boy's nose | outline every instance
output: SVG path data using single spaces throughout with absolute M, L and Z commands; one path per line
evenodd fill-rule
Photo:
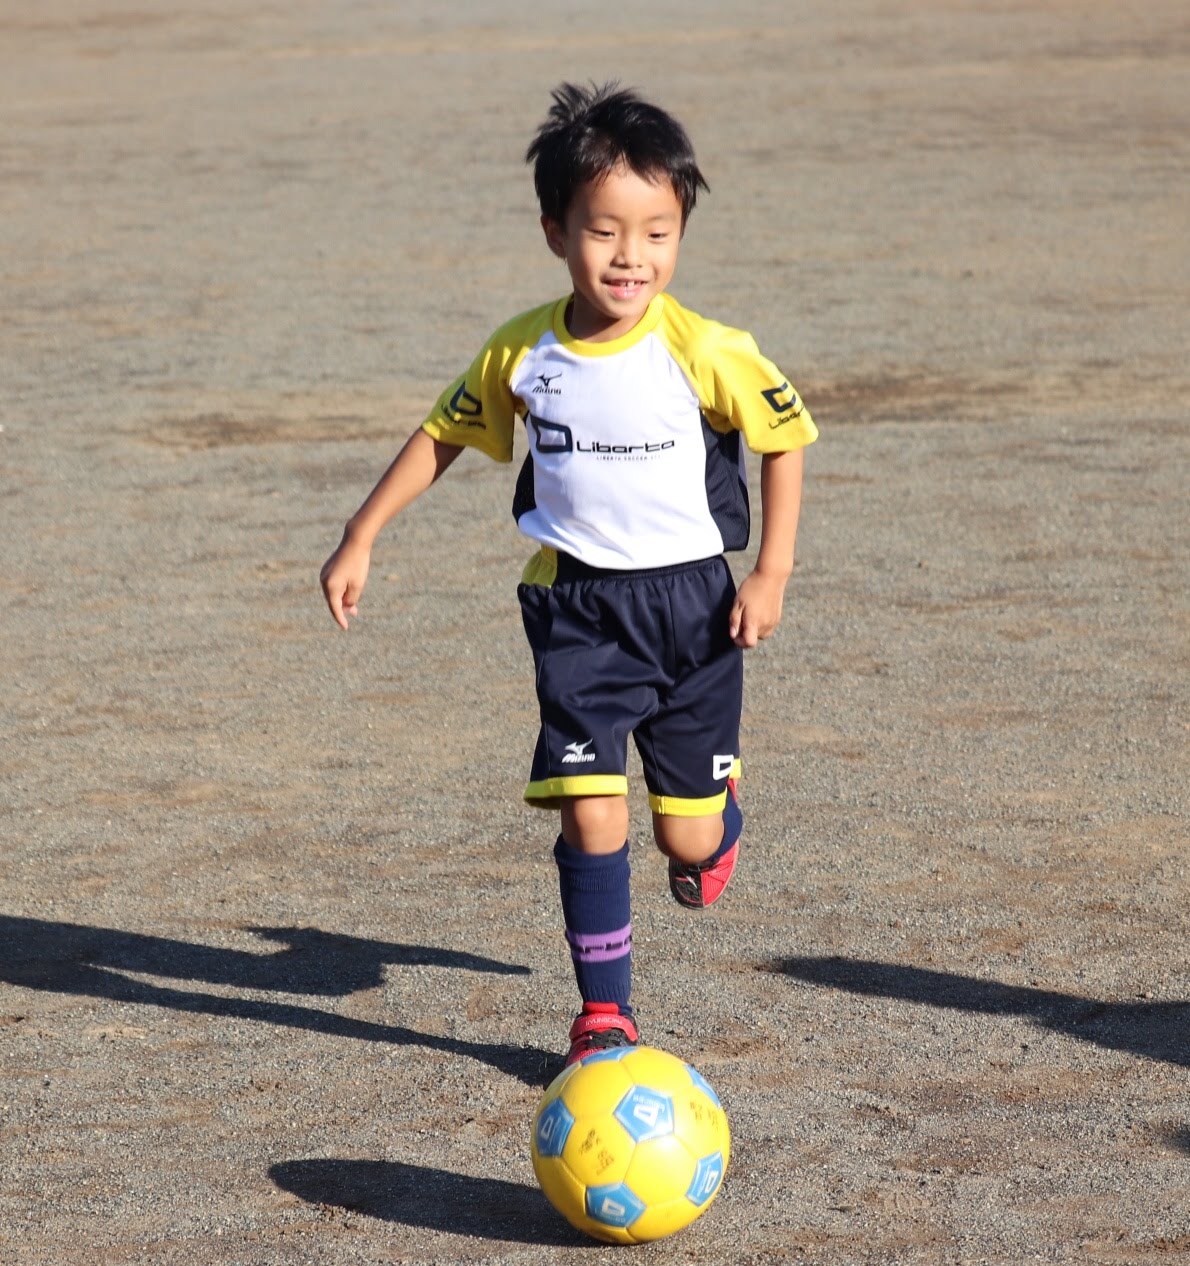
M 616 263 L 628 267 L 636 267 L 641 261 L 641 252 L 639 242 L 634 238 L 624 238 L 620 240 Z

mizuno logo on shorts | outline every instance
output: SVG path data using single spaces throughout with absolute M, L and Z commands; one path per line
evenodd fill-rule
M 594 741 L 589 739 L 581 743 L 571 743 L 565 746 L 567 754 L 562 757 L 562 763 L 585 763 L 594 762 L 596 758 L 595 754 L 584 751 Z

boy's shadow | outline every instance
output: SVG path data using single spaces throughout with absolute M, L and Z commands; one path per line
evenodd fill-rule
M 1167 1141 L 1180 1150 L 1190 1155 L 1190 1128 L 1171 1130 L 1167 1134 Z
M 1022 1014 L 1044 1028 L 1113 1050 L 1129 1052 L 1190 1069 L 1190 1002 L 1110 1003 L 1054 991 L 1009 985 L 955 974 L 868 960 L 833 957 L 793 957 L 770 963 L 766 969 L 855 993 L 914 1001 L 937 1007 L 993 1014 Z
M 408 1226 L 487 1239 L 555 1247 L 574 1246 L 590 1243 L 555 1213 L 537 1187 L 501 1179 L 472 1177 L 434 1168 L 396 1162 L 335 1159 L 311 1159 L 282 1162 L 271 1167 L 268 1175 L 279 1187 L 312 1204 L 329 1205 Z
M 476 1059 L 531 1085 L 544 1084 L 558 1057 L 538 1048 L 487 1044 L 420 1033 L 409 1028 L 372 1023 L 301 1004 L 206 993 L 141 982 L 122 973 L 133 972 L 255 991 L 339 998 L 381 984 L 385 966 L 431 966 L 508 975 L 528 975 L 529 968 L 461 951 L 391 943 L 298 928 L 252 928 L 246 929 L 285 948 L 266 954 L 210 947 L 172 939 L 96 927 L 0 915 L 0 981 L 23 987 L 267 1023 L 355 1039 L 426 1047 Z

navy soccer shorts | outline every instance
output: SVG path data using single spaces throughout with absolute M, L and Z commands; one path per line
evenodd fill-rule
M 595 569 L 560 554 L 553 585 L 522 583 L 518 589 L 524 624 L 534 657 L 541 726 L 525 800 L 551 808 L 563 797 L 627 794 L 627 738 L 633 734 L 654 813 L 695 817 L 723 811 L 727 780 L 739 773 L 739 726 L 742 707 L 743 656 L 729 636 L 729 618 L 736 590 L 726 559 L 719 557 L 666 567 L 629 572 Z

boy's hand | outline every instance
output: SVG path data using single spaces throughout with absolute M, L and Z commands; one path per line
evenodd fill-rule
M 349 626 L 347 616 L 358 616 L 358 602 L 365 587 L 370 565 L 370 548 L 352 541 L 345 535 L 339 546 L 323 565 L 320 574 L 321 586 L 333 618 L 342 629 L 347 630 Z
M 760 640 L 768 639 L 775 630 L 781 617 L 786 578 L 753 570 L 740 585 L 729 619 L 729 632 L 735 644 L 743 648 L 754 648 Z

